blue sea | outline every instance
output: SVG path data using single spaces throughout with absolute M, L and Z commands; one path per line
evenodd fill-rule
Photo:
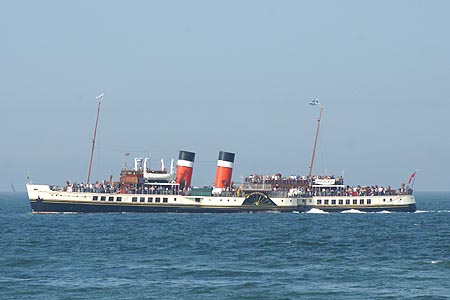
M 69 214 L 32 215 L 26 193 L 0 193 L 0 299 L 280 299 L 450 299 L 450 193 L 416 193 L 418 213 L 350 213 L 322 214 L 318 213 L 202 214 Z

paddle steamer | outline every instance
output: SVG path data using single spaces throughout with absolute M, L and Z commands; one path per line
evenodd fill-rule
M 312 172 L 316 145 L 322 111 L 322 106 L 320 111 L 309 176 L 294 176 L 283 178 L 280 173 L 271 176 L 251 175 L 239 184 L 232 183 L 232 175 L 235 153 L 219 151 L 214 187 L 192 187 L 191 182 L 195 157 L 195 153 L 188 151 L 180 151 L 175 173 L 172 159 L 169 173 L 165 168 L 163 162 L 160 170 L 152 170 L 147 167 L 148 159 L 136 158 L 133 169 L 125 167 L 121 172 L 119 182 L 106 181 L 90 183 L 90 175 L 102 95 L 98 97 L 99 103 L 92 147 L 87 182 L 78 184 L 68 182 L 62 187 L 48 185 L 27 183 L 27 191 L 33 213 L 79 213 L 102 212 L 221 212 L 225 213 L 238 212 L 306 212 L 316 208 L 326 212 L 339 212 L 351 210 L 366 211 L 404 211 L 411 212 L 416 210 L 415 199 L 409 186 L 402 185 L 399 189 L 384 188 L 376 186 L 368 187 L 344 185 L 343 178 L 313 176 Z
M 234 154 L 220 151 L 214 187 L 190 187 L 195 153 L 180 150 L 176 174 L 171 174 L 164 171 L 150 171 L 137 165 L 133 170 L 123 169 L 118 182 L 104 181 L 93 184 L 84 184 L 68 183 L 62 187 L 27 183 L 27 189 L 33 213 L 92 212 L 252 212 L 305 212 L 315 208 L 327 212 L 340 212 L 348 210 L 369 211 L 404 211 L 411 212 L 417 210 L 411 188 L 403 186 L 398 189 L 359 186 L 351 187 L 343 184 L 343 178 L 295 177 L 281 178 L 278 173 L 272 176 L 263 176 L 255 175 L 247 177 L 244 182 L 236 185 L 231 181 L 232 161 L 226 159 L 234 158 Z M 172 175 L 176 180 L 169 180 Z M 145 176 L 150 173 L 154 176 Z

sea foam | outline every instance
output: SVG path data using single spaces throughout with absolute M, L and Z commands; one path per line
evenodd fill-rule
M 329 213 L 322 210 L 315 208 L 313 208 L 311 209 L 305 213 L 318 214 L 329 214 Z
M 360 214 L 367 213 L 359 210 L 353 209 L 349 209 L 351 210 L 347 210 L 340 212 L 343 213 L 347 213 Z

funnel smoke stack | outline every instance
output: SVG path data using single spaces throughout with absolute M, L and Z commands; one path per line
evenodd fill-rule
M 229 187 L 231 184 L 232 173 L 234 162 L 235 155 L 236 154 L 227 152 L 221 151 L 220 150 L 217 166 L 216 177 L 214 185 L 215 187 L 222 188 Z
M 195 157 L 195 153 L 186 151 L 180 151 L 179 156 L 179 158 L 177 162 L 176 181 L 176 182 L 184 187 L 186 186 L 187 187 L 191 185 L 192 174 L 193 170 L 193 166 Z

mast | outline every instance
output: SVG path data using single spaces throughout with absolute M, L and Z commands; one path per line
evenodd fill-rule
M 94 136 L 92 142 L 92 147 L 90 157 L 90 161 L 89 166 L 87 179 L 86 183 L 89 184 L 93 157 L 94 150 L 96 137 L 97 130 L 99 117 L 101 102 L 102 99 L 104 95 L 102 92 L 102 94 L 96 97 L 97 100 L 98 98 L 98 109 L 96 118 L 96 122 L 94 132 Z
M 309 172 L 309 176 L 313 175 L 312 174 L 312 172 L 314 161 L 316 148 L 319 131 L 321 118 L 323 109 L 323 107 L 321 104 L 320 111 L 316 132 L 314 143 L 313 151 L 312 156 L 311 162 L 309 167 L 310 171 Z

